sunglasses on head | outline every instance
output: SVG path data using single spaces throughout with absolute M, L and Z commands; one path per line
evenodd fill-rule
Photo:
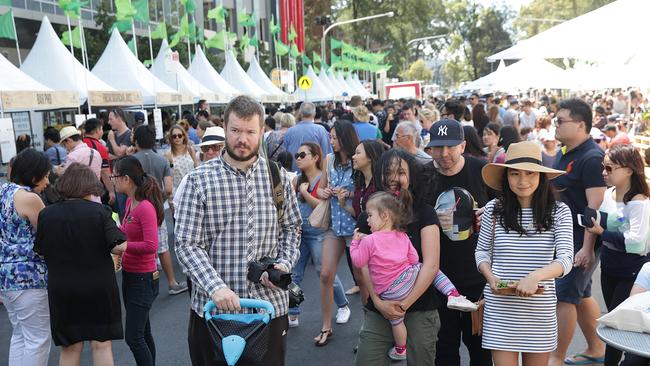
M 305 152 L 299 152 L 301 153 L 296 153 L 294 156 L 294 157 L 296 160 L 301 159 L 303 159 L 309 154 Z

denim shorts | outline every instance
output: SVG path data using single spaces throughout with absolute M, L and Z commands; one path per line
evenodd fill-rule
M 598 264 L 598 254 L 596 257 L 596 261 L 589 270 L 586 270 L 582 267 L 573 267 L 567 275 L 561 278 L 555 279 L 557 301 L 577 305 L 585 298 L 591 297 L 592 276 Z
M 348 248 L 351 244 L 352 238 L 352 236 L 337 236 L 334 232 L 334 231 L 330 229 L 325 232 L 323 239 L 324 237 L 324 240 L 330 239 L 328 240 L 336 239 L 343 240 Z

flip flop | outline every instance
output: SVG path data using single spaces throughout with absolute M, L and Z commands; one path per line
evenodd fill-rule
M 583 354 L 576 354 L 570 357 L 564 359 L 564 363 L 567 365 L 587 365 L 600 363 L 604 363 L 605 360 L 604 357 L 594 357 Z
M 330 340 L 330 339 L 333 335 L 333 333 L 331 329 L 327 329 L 329 330 L 322 330 L 319 334 L 319 339 L 315 341 L 315 346 L 318 347 L 322 347 L 328 344 Z M 322 341 L 323 336 L 325 336 L 326 337 L 324 341 Z

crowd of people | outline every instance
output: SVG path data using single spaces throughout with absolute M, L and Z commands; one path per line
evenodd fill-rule
M 264 365 L 285 365 L 288 328 L 300 327 L 300 304 L 290 304 L 288 292 L 265 272 L 255 282 L 248 273 L 252 262 L 270 260 L 272 269 L 290 274 L 299 287 L 310 262 L 320 278 L 319 289 L 304 289 L 305 295 L 320 298 L 321 328 L 314 330 L 314 346 L 323 348 L 335 339 L 332 323 L 346 324 L 353 315 L 364 317 L 355 349 L 355 365 L 388 365 L 391 360 L 406 360 L 409 365 L 459 366 L 461 341 L 469 351 L 470 365 L 578 365 L 591 364 L 647 366 L 650 361 L 605 345 L 595 333 L 601 310 L 590 290 L 595 269 L 600 261 L 600 282 L 608 312 L 634 293 L 650 290 L 650 197 L 643 156 L 632 144 L 629 135 L 644 132 L 642 94 L 591 95 L 561 100 L 543 93 L 529 98 L 473 94 L 466 98 L 383 101 L 353 97 L 350 102 L 321 105 L 305 102 L 294 106 L 266 107 L 246 96 L 235 97 L 217 117 L 202 101 L 196 113 L 187 112 L 177 124 L 165 124 L 165 145 L 156 146 L 155 131 L 140 114 L 132 122 L 121 109 L 110 109 L 104 119 L 88 119 L 82 127 L 47 128 L 45 153 L 26 146 L 11 162 L 7 182 L 0 187 L 0 294 L 13 328 L 8 365 L 46 365 L 52 341 L 61 348 L 60 365 L 79 365 L 84 342 L 90 342 L 95 365 L 113 365 L 111 341 L 125 339 L 137 365 L 155 365 L 157 351 L 148 315 L 159 292 L 160 271 L 168 278 L 170 296 L 190 290 L 188 345 L 192 365 L 225 365 L 224 356 L 215 349 L 202 309 L 212 299 L 219 312 L 251 312 L 240 307 L 240 298 L 267 299 L 275 308 L 263 361 Z M 581 328 L 588 348 L 574 355 L 566 354 L 577 324 Z M 355 284 L 346 290 L 336 271 L 343 254 Z M 606 213 L 604 221 L 581 222 L 589 209 Z M 174 250 L 187 281 L 177 279 L 170 251 Z M 360 296 L 364 311 L 350 306 L 349 296 Z M 168 208 L 173 229 L 171 246 L 165 215 Z M 122 286 L 117 285 L 115 271 L 121 270 Z

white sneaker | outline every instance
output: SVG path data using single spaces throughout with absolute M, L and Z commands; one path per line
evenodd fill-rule
M 459 311 L 468 312 L 477 311 L 478 307 L 476 304 L 466 299 L 466 297 L 461 295 L 456 297 L 448 297 L 447 307 L 450 309 L 459 310 Z
M 351 312 L 348 306 L 346 304 L 346 306 L 339 308 L 338 308 L 336 316 L 336 323 L 339 324 L 344 324 L 348 322 L 350 318 L 351 314 Z
M 289 316 L 288 319 L 288 327 L 291 328 L 295 328 L 299 326 L 299 320 L 298 316 Z

